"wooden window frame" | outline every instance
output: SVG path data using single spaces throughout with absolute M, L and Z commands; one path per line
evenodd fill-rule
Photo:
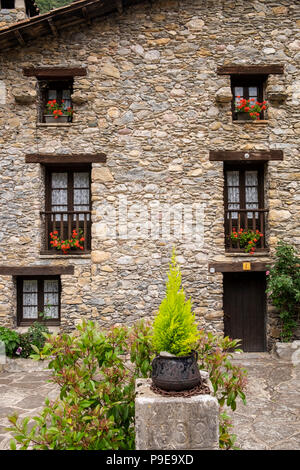
M 231 88 L 233 97 L 232 104 L 232 118 L 234 122 L 238 120 L 238 114 L 235 110 L 235 98 L 236 98 L 234 89 L 238 86 L 244 89 L 242 98 L 249 99 L 249 87 L 256 87 L 258 90 L 258 94 L 257 101 L 260 102 L 264 101 L 264 94 L 265 86 L 268 76 L 260 74 L 256 75 L 231 75 Z M 260 119 L 263 120 L 265 119 L 265 114 L 263 110 L 260 114 Z
M 83 164 L 75 164 L 67 166 L 61 165 L 49 165 L 45 166 L 45 212 L 52 212 L 51 198 L 52 194 L 51 177 L 52 173 L 68 173 L 67 194 L 67 211 L 74 211 L 74 172 L 89 172 L 89 204 L 90 218 L 87 229 L 88 233 L 85 235 L 88 235 L 86 249 L 82 250 L 76 250 L 76 254 L 85 254 L 90 252 L 91 248 L 91 196 L 92 198 L 91 189 L 91 165 Z M 50 254 L 48 253 L 58 254 L 58 251 L 50 247 L 48 235 L 49 230 L 46 223 L 45 232 L 45 247 L 46 251 L 41 253 Z
M 17 326 L 29 326 L 38 321 L 45 324 L 49 326 L 59 326 L 61 317 L 61 281 L 60 276 L 46 275 L 35 275 L 31 276 L 17 276 Z M 38 317 L 37 319 L 23 319 L 23 280 L 37 280 L 38 284 Z M 58 319 L 43 319 L 39 314 L 43 312 L 44 308 L 44 280 L 58 280 Z
M 66 78 L 60 78 L 59 77 L 55 78 L 47 79 L 48 78 L 38 79 L 39 97 L 38 122 L 45 123 L 45 113 L 46 105 L 49 99 L 49 89 L 55 89 L 57 92 L 57 101 L 60 105 L 63 99 L 62 96 L 63 90 L 68 89 L 70 90 L 70 96 L 73 92 L 73 78 L 68 77 Z M 72 116 L 69 116 L 68 122 L 72 122 Z M 71 100 L 71 108 L 72 106 L 72 98 Z
M 227 174 L 226 176 L 227 171 L 239 171 L 239 188 L 240 198 L 239 200 L 240 210 L 246 210 L 246 202 L 245 197 L 246 193 L 245 178 L 245 171 L 257 171 L 258 183 L 257 187 L 258 189 L 258 210 L 264 211 L 264 215 L 263 218 L 264 222 L 263 226 L 264 232 L 263 248 L 256 247 L 256 251 L 267 251 L 267 246 L 265 237 L 266 235 L 266 215 L 267 211 L 265 208 L 265 165 L 263 162 L 259 163 L 251 163 L 243 164 L 235 162 L 226 162 L 224 165 L 224 221 L 225 243 L 225 250 L 229 252 L 244 252 L 243 248 L 230 248 L 227 244 L 227 237 L 230 236 L 227 216 L 228 204 L 228 197 Z M 257 212 L 253 209 L 249 209 L 249 212 Z M 235 211 L 238 212 L 239 208 Z

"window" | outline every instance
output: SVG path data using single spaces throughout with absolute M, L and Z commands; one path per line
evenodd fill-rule
M 242 227 L 243 230 L 258 230 L 265 235 L 265 228 L 266 224 L 265 217 L 267 211 L 264 206 L 264 165 L 243 165 L 227 164 L 224 166 L 225 176 L 225 192 L 224 196 L 225 208 L 225 236 L 226 238 L 225 245 L 227 249 L 241 251 L 239 248 L 233 247 L 230 235 L 233 230 L 239 231 Z M 265 248 L 265 237 L 262 237 L 257 247 L 259 250 Z
M 238 114 L 236 111 L 236 106 L 239 102 L 240 98 L 253 101 L 253 103 L 257 102 L 262 103 L 264 100 L 264 90 L 265 84 L 267 77 L 266 75 L 231 75 L 231 85 L 233 97 L 232 110 L 233 120 L 246 120 L 251 119 L 248 114 L 239 112 Z M 265 119 L 264 111 L 263 110 L 260 114 L 260 119 Z
M 36 321 L 45 321 L 47 324 L 58 325 L 60 320 L 60 278 L 57 276 L 39 276 L 37 277 L 29 276 L 17 278 L 17 299 L 18 325 L 23 326 L 29 325 Z
M 83 250 L 72 248 L 72 252 L 79 253 L 89 251 L 91 246 L 91 221 L 90 166 L 77 165 L 68 169 L 64 167 L 50 167 L 46 168 L 46 208 L 43 214 L 45 218 L 45 249 L 56 254 L 60 252 L 50 245 L 50 233 L 56 231 L 61 240 L 71 239 L 73 230 L 77 231 L 82 230 L 82 235 L 84 238 Z
M 14 9 L 15 7 L 15 0 L 0 0 L 1 9 Z
M 39 122 L 46 122 L 51 123 L 72 122 L 72 102 L 71 98 L 73 87 L 73 79 L 67 79 L 65 80 L 39 80 L 40 99 L 39 114 Z M 53 104 L 53 109 L 48 109 L 46 105 L 51 101 Z M 56 108 L 60 109 L 61 113 L 55 113 Z

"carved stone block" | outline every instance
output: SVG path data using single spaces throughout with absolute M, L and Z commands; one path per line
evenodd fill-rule
M 135 417 L 136 445 L 136 450 L 143 450 L 155 449 L 164 450 L 178 450 L 182 449 L 191 450 L 217 450 L 219 447 L 219 406 L 216 398 L 207 394 L 188 397 L 175 397 L 158 395 L 151 391 L 151 379 L 137 379 L 136 384 Z

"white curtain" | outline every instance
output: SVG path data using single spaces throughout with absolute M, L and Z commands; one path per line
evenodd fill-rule
M 59 291 L 58 280 L 45 280 L 44 283 L 44 312 L 47 318 L 57 319 L 59 316 Z
M 23 319 L 38 319 L 38 284 L 37 280 L 23 280 Z

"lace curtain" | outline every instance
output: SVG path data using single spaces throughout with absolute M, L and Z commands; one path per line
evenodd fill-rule
M 73 172 L 73 179 L 74 185 L 72 189 L 73 195 L 73 211 L 89 211 L 90 207 L 89 172 Z M 68 173 L 52 173 L 52 179 L 51 206 L 53 212 L 57 212 L 62 211 L 66 212 L 70 210 L 68 202 Z M 67 214 L 63 215 L 63 220 L 67 222 Z M 80 214 L 79 220 L 84 220 L 84 215 Z M 60 216 L 56 216 L 57 221 L 61 220 Z M 76 216 L 74 216 L 74 220 L 76 220 Z
M 227 175 L 228 207 L 229 210 L 242 209 L 240 201 L 241 201 L 241 197 L 240 190 L 241 192 L 240 181 L 240 171 L 227 171 L 226 174 Z M 253 209 L 258 208 L 258 171 L 245 171 L 245 209 Z M 238 212 L 231 212 L 232 219 L 238 219 Z M 253 212 L 247 213 L 247 217 L 253 219 Z M 255 213 L 255 217 L 258 218 L 258 213 Z
M 38 280 L 23 280 L 23 318 L 26 319 L 38 320 L 38 313 L 41 313 L 39 309 L 38 300 Z M 43 280 L 43 294 L 44 300 L 42 309 L 45 314 L 47 318 L 56 319 L 59 317 L 59 287 L 58 280 Z

